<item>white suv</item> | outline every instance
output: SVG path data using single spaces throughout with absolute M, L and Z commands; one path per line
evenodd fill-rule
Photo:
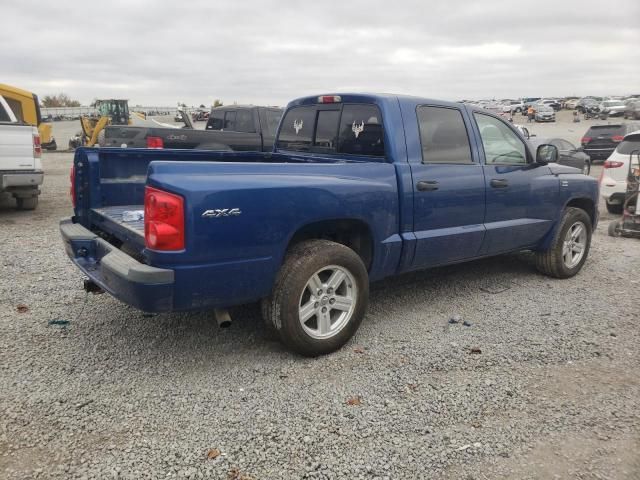
M 605 199 L 607 212 L 618 214 L 622 212 L 627 186 L 627 179 L 629 168 L 629 162 L 633 152 L 633 158 L 634 166 L 638 160 L 638 156 L 640 153 L 640 129 L 626 135 L 606 161 L 605 161 L 600 179 L 600 194 Z

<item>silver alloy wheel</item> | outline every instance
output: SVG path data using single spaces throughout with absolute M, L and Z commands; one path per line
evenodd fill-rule
M 585 175 L 589 175 L 590 173 L 590 167 L 588 163 L 585 163 L 583 167 L 582 173 Z
M 336 335 L 347 325 L 355 310 L 357 295 L 357 288 L 354 277 L 345 267 L 334 265 L 330 265 L 315 272 L 308 281 L 301 294 L 299 302 L 299 320 L 305 332 L 314 339 L 327 339 Z
M 568 229 L 564 240 L 562 254 L 564 264 L 568 268 L 574 268 L 580 262 L 584 255 L 586 249 L 587 239 L 587 230 L 585 225 L 582 221 L 577 221 Z

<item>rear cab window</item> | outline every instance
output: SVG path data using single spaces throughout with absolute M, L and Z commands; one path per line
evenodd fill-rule
M 276 148 L 286 150 L 331 154 L 384 157 L 384 132 L 381 113 L 377 106 L 372 104 L 337 104 L 300 106 L 291 108 L 286 114 L 282 122 Z
M 616 152 L 620 154 L 627 155 L 634 153 L 634 155 L 640 153 L 640 133 L 632 135 L 628 135 L 622 142 L 620 142 L 616 148 Z

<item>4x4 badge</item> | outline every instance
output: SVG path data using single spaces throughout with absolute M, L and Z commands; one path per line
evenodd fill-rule
M 233 208 L 229 209 L 215 209 L 207 210 L 200 215 L 204 218 L 217 218 L 231 216 L 238 216 L 243 212 L 238 208 Z

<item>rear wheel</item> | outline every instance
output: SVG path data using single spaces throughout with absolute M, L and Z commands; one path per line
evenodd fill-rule
M 369 290 L 367 270 L 359 256 L 352 250 L 344 245 L 324 240 L 312 240 L 299 243 L 290 250 L 277 277 L 272 294 L 269 298 L 263 300 L 263 313 L 267 322 L 272 324 L 284 344 L 289 348 L 305 356 L 316 356 L 332 352 L 343 346 L 353 335 L 360 325 L 367 308 Z
M 577 208 L 570 207 L 566 210 L 553 239 L 550 247 L 547 251 L 536 253 L 536 267 L 544 274 L 558 278 L 569 278 L 578 273 L 584 264 L 588 255 L 592 233 L 592 227 L 590 218 L 585 211 Z
M 607 202 L 605 202 L 608 213 L 613 214 L 622 214 L 623 210 L 623 205 L 621 204 L 614 204 Z
M 590 162 L 585 162 L 583 167 L 582 172 L 585 175 L 589 175 L 590 173 Z

